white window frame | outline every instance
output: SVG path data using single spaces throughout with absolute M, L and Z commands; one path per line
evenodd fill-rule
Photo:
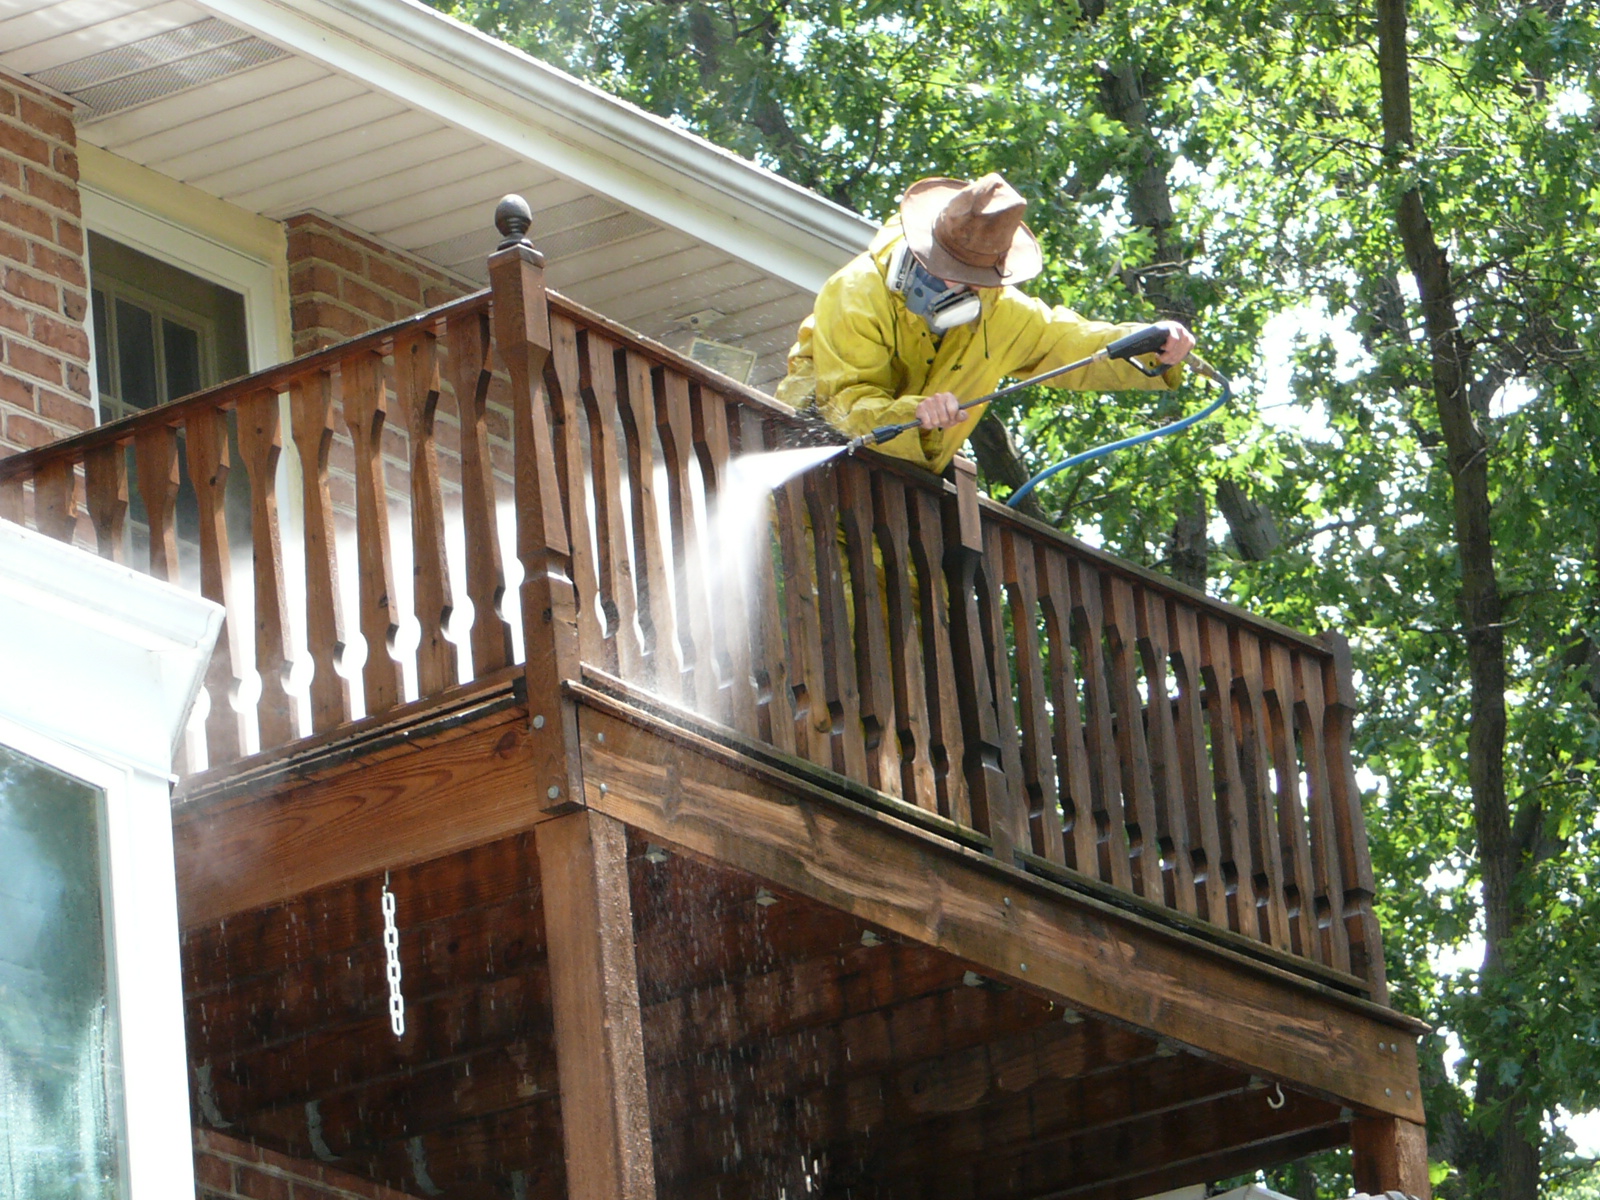
M 195 1194 L 169 774 L 173 738 L 191 706 L 223 618 L 220 606 L 0 520 L 0 679 L 0 743 L 101 790 L 102 903 L 106 918 L 108 1000 L 115 1013 L 122 1093 L 119 1154 L 125 1200 L 162 1200 Z
M 88 184 L 81 184 L 80 193 L 84 226 L 89 231 L 102 235 L 243 296 L 249 369 L 254 372 L 280 362 L 279 323 L 275 307 L 274 270 L 271 265 L 142 207 Z

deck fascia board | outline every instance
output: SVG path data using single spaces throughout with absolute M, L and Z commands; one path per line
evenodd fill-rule
M 1029 873 L 738 754 L 595 690 L 576 685 L 586 803 L 660 840 L 737 868 L 972 963 L 982 972 L 1155 1035 L 1238 1068 L 1259 1073 L 1359 1110 L 1421 1120 L 1415 1036 L 1426 1027 L 1403 1014 L 1228 950 Z

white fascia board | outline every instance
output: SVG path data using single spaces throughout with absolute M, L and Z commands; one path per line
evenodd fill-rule
M 729 253 L 770 274 L 813 292 L 843 263 L 867 246 L 877 227 L 852 212 L 414 0 L 203 0 L 203 6 L 228 22 L 373 87 L 528 161 L 572 179 L 630 208 Z
M 222 623 L 223 609 L 213 602 L 0 519 L 0 717 L 96 755 L 163 778 L 170 773 L 172 750 L 195 697 Z

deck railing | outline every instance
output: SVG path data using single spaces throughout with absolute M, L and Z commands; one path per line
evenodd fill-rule
M 741 557 L 719 512 L 736 460 L 792 444 L 797 424 L 786 408 L 544 289 L 538 256 L 513 246 L 492 258 L 492 289 L 294 361 L 0 463 L 0 515 L 196 588 L 231 611 L 206 681 L 210 712 L 188 734 L 187 765 L 212 769 L 495 676 L 524 658 L 530 682 L 605 672 L 759 742 L 974 832 L 997 856 L 1316 966 L 1317 974 L 1385 993 L 1366 840 L 1351 761 L 1351 669 L 1342 638 L 1308 638 L 1095 550 L 978 496 L 969 463 L 942 480 L 877 457 L 837 458 L 777 487 L 758 522 L 756 569 L 728 569 Z M 366 651 L 345 645 L 347 609 Z M 519 568 L 521 604 L 503 603 Z

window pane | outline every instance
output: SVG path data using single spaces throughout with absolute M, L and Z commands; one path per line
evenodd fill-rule
M 109 1200 L 119 1194 L 117 1143 L 121 1099 L 115 1071 L 114 1034 L 109 1006 L 101 889 L 100 791 L 13 751 L 0 746 L 0 1181 L 9 1181 L 12 1195 L 38 1200 Z
M 165 319 L 162 321 L 167 385 L 166 400 L 174 400 L 200 390 L 201 382 L 199 334 L 194 330 Z
M 124 404 L 139 408 L 150 408 L 158 403 L 154 321 L 150 312 L 119 297 L 116 301 L 116 335 L 121 387 L 120 398 Z
M 94 348 L 96 364 L 97 387 L 102 396 L 111 390 L 111 351 L 105 293 L 95 288 L 92 292 L 92 305 Z

